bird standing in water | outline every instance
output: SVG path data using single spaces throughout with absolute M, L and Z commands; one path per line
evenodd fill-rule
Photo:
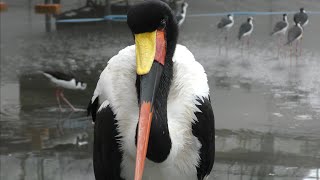
M 221 30 L 221 32 L 226 31 L 226 34 L 224 40 L 226 45 L 228 37 L 228 33 L 231 28 L 234 24 L 234 18 L 232 14 L 228 14 L 227 17 L 223 17 L 220 21 L 217 26 L 217 28 Z M 219 55 L 221 50 L 221 45 L 219 45 Z M 227 44 L 226 46 L 226 50 L 228 50 Z
M 283 14 L 283 20 L 276 23 L 273 30 L 271 34 L 273 36 L 279 36 L 278 39 L 278 57 L 280 56 L 281 42 L 281 37 L 285 35 L 289 26 L 289 24 L 287 18 L 287 14 Z
M 294 15 L 294 21 L 295 23 L 299 23 L 300 24 L 302 28 L 306 28 L 304 27 L 309 23 L 309 19 L 308 15 L 304 9 L 305 8 L 300 8 L 300 12 L 299 12 L 295 14 Z M 302 41 L 303 37 L 301 37 L 300 41 L 299 39 L 300 53 L 300 57 L 302 53 Z M 297 45 L 298 47 L 298 44 Z
M 135 45 L 124 48 L 115 56 L 110 59 L 107 66 L 101 74 L 92 98 L 88 107 L 88 112 L 92 114 L 94 125 L 94 152 L 93 159 L 95 176 L 97 180 L 114 179 L 132 179 L 139 180 L 144 179 L 161 180 L 165 179 L 184 180 L 202 180 L 210 174 L 214 162 L 215 146 L 215 138 L 214 117 L 211 105 L 207 77 L 203 67 L 195 59 L 191 52 L 185 46 L 177 45 L 178 27 L 175 16 L 167 4 L 160 1 L 144 1 L 133 6 L 129 9 L 127 22 L 135 40 Z
M 55 85 L 56 89 L 55 95 L 59 106 L 60 111 L 62 111 L 60 100 L 60 98 L 74 111 L 78 110 L 65 98 L 63 91 L 63 88 L 67 89 L 76 90 L 85 90 L 87 86 L 87 84 L 81 81 L 78 81 L 75 77 L 75 76 L 69 74 L 65 74 L 57 71 L 46 71 L 41 73 L 48 78 L 51 82 L 51 83 Z
M 250 37 L 253 31 L 253 17 L 249 17 L 245 23 L 241 24 L 240 29 L 239 27 L 238 39 L 242 41 L 241 44 L 241 55 L 243 55 L 243 38 L 247 38 L 247 45 L 249 50 L 250 41 Z
M 296 22 L 295 25 L 290 28 L 288 32 L 287 43 L 284 45 L 290 45 L 290 58 L 292 54 L 292 45 L 295 41 L 296 45 L 296 49 L 295 51 L 296 53 L 296 58 L 298 55 L 297 56 L 298 50 L 298 45 L 299 41 L 303 36 L 303 29 L 299 22 Z

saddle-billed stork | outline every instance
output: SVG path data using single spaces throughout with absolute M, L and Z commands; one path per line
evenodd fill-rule
M 201 180 L 209 175 L 214 164 L 215 148 L 215 137 L 214 116 L 210 101 L 207 77 L 203 67 L 194 58 L 191 52 L 185 46 L 177 45 L 178 25 L 172 11 L 167 4 L 160 1 L 143 1 L 129 8 L 127 22 L 135 40 L 135 44 L 125 48 L 109 60 L 108 64 L 101 74 L 92 98 L 88 107 L 88 112 L 92 114 L 94 125 L 94 138 L 93 161 L 96 180 L 123 179 L 133 179 L 137 180 L 146 179 L 158 180 L 169 179 L 179 180 L 196 179 Z

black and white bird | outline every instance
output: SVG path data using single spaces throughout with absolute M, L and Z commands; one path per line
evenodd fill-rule
M 224 32 L 225 30 L 225 36 L 224 40 L 226 44 L 228 37 L 228 33 L 230 29 L 234 24 L 234 19 L 232 14 L 228 14 L 227 17 L 223 17 L 217 25 L 217 28 L 221 30 L 221 32 Z M 221 42 L 219 45 L 219 55 L 221 52 Z M 226 45 L 226 50 L 228 53 L 228 49 Z
M 188 4 L 187 2 L 183 2 L 181 8 L 181 12 L 179 12 L 176 16 L 177 21 L 179 26 L 180 26 L 184 23 L 186 16 Z
M 242 38 L 247 38 L 247 45 L 249 48 L 250 38 L 250 37 L 252 33 L 254 28 L 253 23 L 253 17 L 248 17 L 247 22 L 246 22 L 242 24 L 241 25 L 239 29 L 238 38 L 240 40 L 244 39 Z M 243 42 L 242 40 L 241 47 L 241 51 L 242 53 L 243 46 Z
M 294 26 L 293 26 L 288 30 L 287 43 L 284 45 L 290 45 L 292 48 L 292 44 L 295 42 L 296 42 L 296 54 L 298 50 L 298 43 L 301 38 L 302 38 L 303 34 L 303 29 L 299 22 L 296 22 Z M 290 50 L 290 56 L 292 53 L 291 54 L 292 49 L 291 47 Z
M 87 111 L 92 113 L 94 124 L 94 152 L 93 159 L 95 176 L 97 180 L 114 179 L 133 179 L 137 180 L 146 179 L 161 180 L 165 179 L 186 180 L 202 180 L 210 174 L 214 162 L 215 148 L 215 138 L 214 115 L 211 107 L 207 77 L 203 67 L 194 58 L 191 52 L 185 47 L 177 44 L 178 28 L 174 14 L 168 5 L 160 1 L 144 1 L 133 6 L 129 9 L 127 22 L 131 31 L 134 35 L 135 45 L 129 46 L 123 49 L 116 55 L 110 59 L 107 66 L 101 74 Z
M 278 39 L 278 58 L 280 54 L 281 44 L 281 37 L 285 35 L 289 26 L 289 24 L 287 18 L 287 14 L 283 14 L 283 19 L 282 21 L 278 21 L 275 25 L 272 32 L 271 33 L 272 36 L 279 36 Z
M 283 14 L 283 17 L 282 21 L 278 21 L 275 25 L 271 34 L 272 36 L 277 35 L 285 35 L 289 26 L 289 24 L 287 18 L 287 14 Z
M 228 32 L 232 27 L 234 24 L 234 18 L 232 14 L 228 14 L 227 17 L 223 17 L 218 24 L 217 27 L 219 29 L 222 31 L 226 30 L 225 42 L 226 41 L 227 41 L 228 36 Z
M 232 14 L 228 14 L 227 17 L 223 17 L 217 25 L 217 28 L 222 30 L 226 30 L 228 31 L 234 24 L 234 18 Z
M 75 111 L 77 110 L 65 97 L 63 93 L 63 89 L 80 90 L 85 90 L 87 86 L 87 84 L 81 81 L 77 80 L 75 76 L 70 74 L 66 74 L 61 72 L 55 71 L 45 71 L 41 73 L 47 77 L 56 88 L 56 92 L 55 93 L 58 104 L 61 111 L 62 111 L 60 100 L 60 98 L 68 105 L 69 105 L 72 110 Z
M 296 23 L 300 22 L 301 26 L 304 27 L 309 23 L 309 19 L 307 14 L 305 10 L 303 9 L 305 8 L 300 8 L 300 12 L 299 12 L 295 14 L 294 15 L 294 22 Z
M 245 37 L 249 37 L 253 31 L 253 17 L 250 17 L 246 20 L 248 21 L 242 24 L 241 25 L 239 29 L 238 38 L 240 40 Z

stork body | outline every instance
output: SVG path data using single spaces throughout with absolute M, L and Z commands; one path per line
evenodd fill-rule
M 203 125 L 213 128 L 213 116 L 209 96 L 209 89 L 205 72 L 203 68 L 194 58 L 190 51 L 184 46 L 178 45 L 173 60 L 173 77 L 167 101 L 167 114 L 160 114 L 156 116 L 167 116 L 167 123 L 162 125 L 169 127 L 164 133 L 170 135 L 170 141 L 161 140 L 155 149 L 159 149 L 159 153 L 168 152 L 160 156 L 167 156 L 159 161 L 157 157 L 153 157 L 158 163 L 151 160 L 146 161 L 144 179 L 162 179 L 193 180 L 197 179 L 197 172 L 202 170 L 197 168 L 197 164 L 204 166 L 206 165 L 201 163 L 201 147 L 211 149 L 208 155 L 202 154 L 203 158 L 213 158 L 214 154 L 214 134 L 202 130 L 199 126 Z M 110 128 L 110 132 L 117 132 L 118 136 L 118 151 L 122 154 L 118 161 L 121 163 L 121 172 L 123 179 L 131 179 L 134 175 L 134 171 L 136 152 L 135 137 L 139 115 L 138 99 L 136 86 L 135 46 L 129 46 L 121 51 L 109 61 L 108 65 L 102 73 L 97 85 L 92 102 L 98 97 L 101 105 L 97 112 L 95 125 L 98 126 L 105 121 L 115 121 L 113 125 L 100 130 L 104 131 Z M 208 142 L 200 142 L 196 135 L 200 135 L 202 132 L 208 138 Z M 153 133 L 151 128 L 150 134 L 157 140 L 157 133 Z M 104 119 L 104 117 L 111 117 L 114 113 L 114 119 Z M 97 131 L 94 133 L 97 135 L 104 132 Z M 100 145 L 104 142 L 95 142 L 96 145 Z M 152 136 L 149 142 L 152 143 Z M 107 90 L 103 87 L 109 87 Z M 116 161 L 110 161 L 111 164 Z
M 159 1 L 146 1 L 131 8 L 128 13 L 128 24 L 135 37 L 136 45 L 130 46 L 120 51 L 119 54 L 110 59 L 107 66 L 101 74 L 88 109 L 92 114 L 95 123 L 94 142 L 94 172 L 97 180 L 114 179 L 124 179 L 128 180 L 134 177 L 135 180 L 150 179 L 202 180 L 210 174 L 214 161 L 215 146 L 214 117 L 210 101 L 207 79 L 204 69 L 194 58 L 191 52 L 184 46 L 176 45 L 178 29 L 173 13 L 167 5 Z M 150 41 L 156 43 L 155 48 Z M 149 59 L 149 52 L 152 52 Z

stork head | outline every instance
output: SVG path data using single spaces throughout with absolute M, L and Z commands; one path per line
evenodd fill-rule
M 300 8 L 300 12 L 303 13 L 307 12 L 305 11 L 304 8 Z
M 233 18 L 233 14 L 229 14 L 227 15 L 228 19 L 232 20 Z
M 247 21 L 248 23 L 252 23 L 253 21 L 253 17 L 248 17 Z
M 135 180 L 141 180 L 143 174 L 144 164 L 146 157 L 150 131 L 152 117 L 154 109 L 153 106 L 154 101 L 162 90 L 158 90 L 162 75 L 166 78 L 167 74 L 163 75 L 172 67 L 172 59 L 176 45 L 178 33 L 178 26 L 174 14 L 168 5 L 161 1 L 156 1 L 150 0 L 139 3 L 131 7 L 128 12 L 127 17 L 128 17 L 127 22 L 131 31 L 134 35 L 136 51 L 136 67 L 137 77 L 140 81 L 139 88 L 140 86 L 140 94 L 138 94 L 139 102 L 139 119 L 137 133 L 137 150 L 136 159 Z

